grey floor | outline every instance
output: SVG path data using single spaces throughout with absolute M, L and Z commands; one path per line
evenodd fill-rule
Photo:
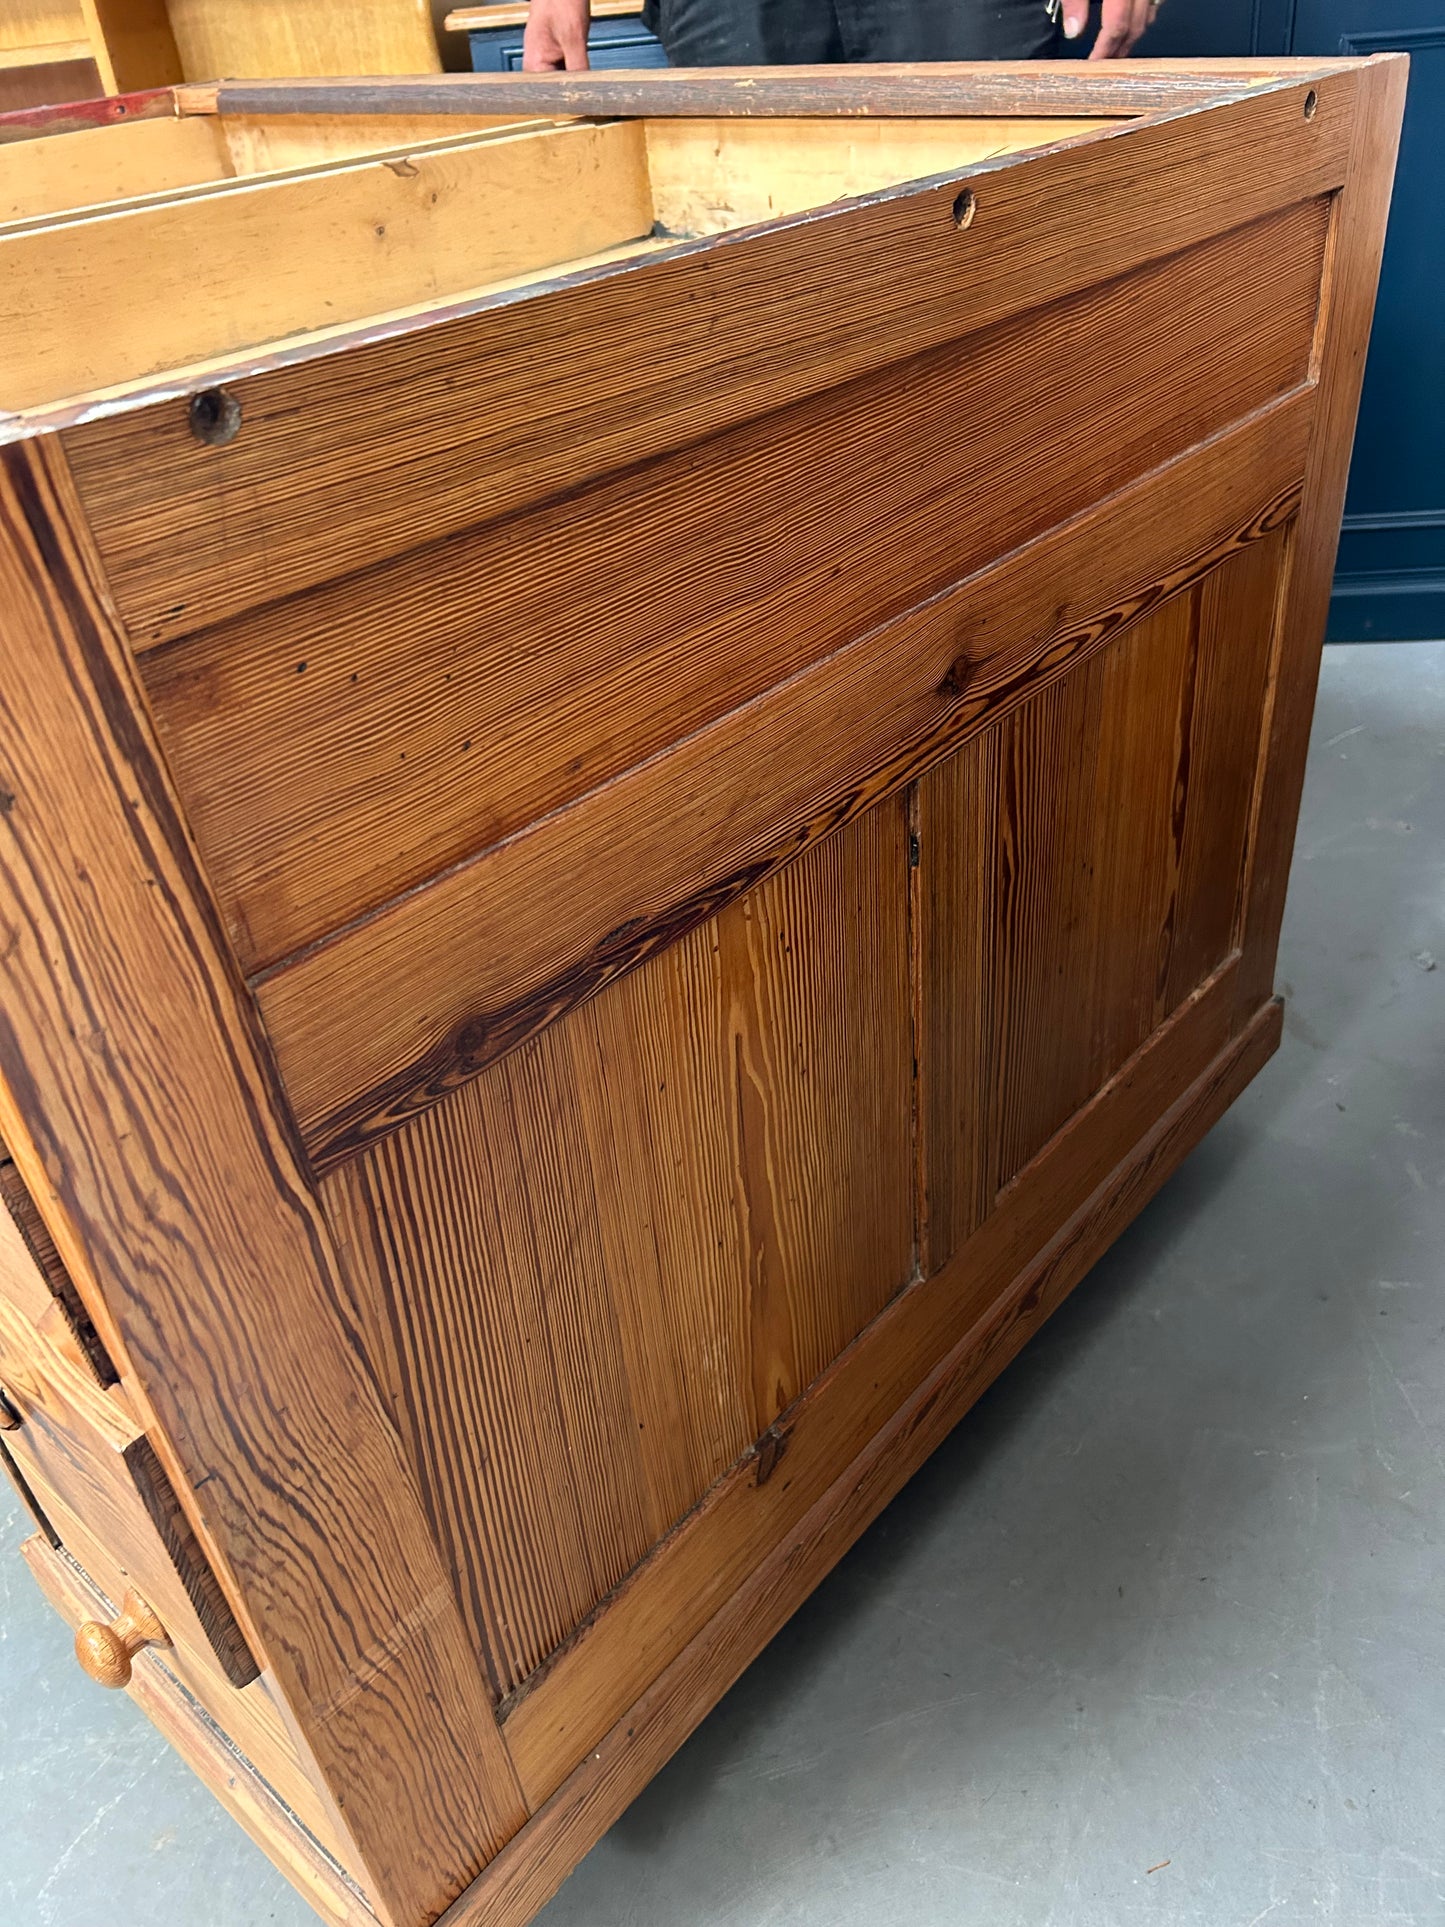
M 1445 724 L 1445 643 L 1329 651 L 1281 964 L 1289 1005 L 1285 1046 L 1272 1066 L 592 1855 L 542 1917 L 547 1927 L 890 1927 L 1131 1927 L 1140 1922 L 1219 1927 L 1409 1927 L 1445 1921 Z M 300 1927 L 314 1918 L 124 1700 L 88 1686 L 10 1546 L 25 1530 L 14 1506 L 0 1520 L 0 1916 L 17 1927 Z

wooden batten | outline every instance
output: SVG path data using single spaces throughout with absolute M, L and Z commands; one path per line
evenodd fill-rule
M 632 124 L 579 125 L 479 138 L 452 146 L 247 182 L 218 183 L 108 211 L 15 228 L 0 235 L 0 328 L 7 341 L 0 407 L 15 410 L 175 368 L 312 329 L 452 295 L 646 236 L 653 224 L 641 130 Z M 89 325 L 99 302 L 110 322 L 103 330 Z
M 318 167 L 329 162 L 375 158 L 391 153 L 410 154 L 451 144 L 468 135 L 523 128 L 530 123 L 516 115 L 460 117 L 454 122 L 425 124 L 406 116 L 296 116 L 274 117 L 240 114 L 212 118 L 209 123 L 219 128 L 238 176 Z M 529 124 L 536 126 L 554 125 L 553 119 L 543 117 Z
M 946 63 L 758 68 L 644 69 L 614 72 L 426 75 L 362 79 L 220 80 L 177 89 L 182 113 L 524 113 L 647 116 L 847 117 L 1034 116 L 1076 112 L 1080 92 L 1076 62 Z M 1098 114 L 1140 115 L 1225 101 L 1244 89 L 1329 71 L 1316 61 L 1181 63 L 1174 69 L 1114 62 L 1089 78 L 1089 109 Z
M 412 156 L 454 146 L 469 137 L 527 125 L 509 117 L 465 119 L 423 129 L 419 139 L 416 121 L 383 117 L 355 119 L 172 116 L 128 119 L 118 124 L 44 133 L 0 149 L 0 227 L 60 218 L 81 210 L 163 198 L 171 201 L 233 177 L 312 170 L 341 161 Z
M 8 224 L 61 214 L 70 210 L 227 179 L 235 173 L 228 126 L 222 121 L 194 117 L 141 120 L 118 126 L 38 137 L 0 151 L 0 223 Z

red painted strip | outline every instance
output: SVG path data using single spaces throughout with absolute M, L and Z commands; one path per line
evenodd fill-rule
M 61 133 L 83 131 L 133 120 L 174 117 L 177 112 L 173 88 L 163 87 L 121 95 L 27 108 L 0 114 L 0 144 Z

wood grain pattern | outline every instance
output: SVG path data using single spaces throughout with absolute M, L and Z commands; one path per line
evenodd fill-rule
M 240 8 L 226 0 L 166 0 L 187 81 L 206 81 L 220 75 L 423 75 L 437 72 L 440 62 L 428 0 L 349 0 L 343 9 L 332 0 L 249 0 Z
M 174 35 L 168 0 L 80 0 L 89 40 L 99 67 L 103 90 L 109 96 L 174 84 L 184 79 L 184 71 Z
M 785 227 L 713 243 L 683 243 L 641 264 L 602 269 L 575 285 L 470 310 L 443 310 L 303 358 L 238 368 L 247 431 L 220 451 L 197 444 L 171 397 L 69 429 L 65 442 L 125 622 L 141 647 L 416 546 L 419 502 L 425 502 L 427 534 L 440 539 L 710 435 L 835 384 L 1064 297 L 1298 200 L 1329 192 L 1342 181 L 1349 138 L 1348 75 L 1318 80 L 1319 112 L 1303 118 L 1303 85 L 1028 157 L 968 170 L 983 212 L 963 236 L 952 220 L 957 184 L 906 189 Z M 537 369 L 565 336 L 570 379 L 538 386 Z
M 1222 763 L 1216 739 L 1252 691 L 1256 718 L 1285 537 L 1271 533 L 1074 665 L 925 778 L 911 814 L 916 839 L 919 1103 L 926 1187 L 924 1278 L 967 1249 L 974 1313 L 1051 1232 L 1045 1212 L 1100 1181 L 1098 1164 L 1076 1169 L 1101 1121 L 1155 1095 L 1161 1073 L 1186 1083 L 1225 1046 L 1235 1004 L 1234 918 L 1255 749 L 1250 732 Z M 673 1649 L 666 1645 L 738 1576 L 752 1546 L 772 1542 L 847 1452 L 834 1427 L 857 1420 L 852 1450 L 868 1435 L 868 1399 L 905 1393 L 879 1372 L 897 1309 L 885 1313 L 799 1404 L 780 1415 L 788 1446 L 780 1489 L 754 1492 L 736 1471 L 508 1711 L 506 1735 L 531 1798 L 558 1783 L 625 1699 Z M 1223 884 L 1206 896 L 1184 881 L 1186 853 Z M 1200 969 L 1187 984 L 1173 974 L 1175 943 Z
M 599 791 L 582 805 L 549 818 L 258 984 L 258 1000 L 312 1158 L 332 1163 L 455 1087 L 635 964 L 709 918 L 785 861 L 919 772 L 1038 683 L 1054 676 L 1293 510 L 1310 398 L 1306 391 L 1117 494 L 1051 535 L 830 658 Z M 539 899 L 551 906 L 546 920 L 530 914 Z
M 1178 597 L 1126 638 L 1032 700 L 1008 720 L 1000 748 L 1000 808 L 994 938 L 1002 965 L 987 1086 L 995 1097 L 993 1190 L 1013 1176 L 1153 1029 L 1164 1013 L 1156 1006 L 1177 874 L 1177 815 L 1171 806 L 1182 775 L 1177 706 L 1193 629 L 1193 597 Z
M 494 4 L 454 9 L 446 14 L 443 24 L 447 32 L 464 32 L 501 26 L 525 25 L 529 14 L 528 0 L 517 0 L 514 4 L 498 6 Z M 590 15 L 591 19 L 633 17 L 641 13 L 644 0 L 591 0 Z
M 164 747 L 243 964 L 256 971 L 595 788 L 893 615 L 1306 378 L 1328 206 L 1314 201 L 1045 311 L 836 390 L 559 505 L 327 586 L 147 656 L 145 681 Z M 806 464 L 810 482 L 805 507 L 775 481 Z M 1091 352 L 1101 338 L 1120 342 L 1109 358 Z
M 1006 1184 L 1078 1105 L 1232 949 L 1263 689 L 1287 532 L 1281 530 L 1241 553 L 1187 595 L 1177 597 L 1094 665 L 1091 678 L 1072 678 L 1018 710 L 1005 728 L 995 944 L 1011 973 L 1006 1004 L 994 1014 L 994 1062 L 984 1084 L 1000 1104 L 991 1186 Z M 1039 796 L 1054 798 L 1052 810 L 1039 810 Z
M 913 820 L 917 851 L 914 911 L 916 974 L 920 1192 L 918 1211 L 921 1268 L 925 1278 L 943 1267 L 993 1208 L 991 1134 L 995 1094 L 989 1083 L 994 975 L 1000 726 L 988 729 L 927 772 L 919 782 Z
M 317 167 L 333 162 L 454 144 L 457 137 L 493 132 L 500 128 L 538 127 L 553 124 L 545 121 L 528 122 L 516 116 L 477 116 L 426 124 L 404 116 L 330 117 L 231 115 L 205 123 L 218 131 L 231 157 L 235 172 L 242 175 Z
M 1171 1009 L 1240 939 L 1241 894 L 1249 845 L 1253 773 L 1258 766 L 1267 685 L 1280 603 L 1288 584 L 1293 521 L 1234 558 L 1201 584 L 1197 596 L 1197 649 L 1188 728 L 1188 794 L 1179 859 L 1178 908 L 1170 932 L 1165 1003 Z
M 607 1731 L 582 1763 L 436 1927 L 522 1927 L 875 1516 L 935 1447 L 1266 1062 L 1280 1040 L 1280 1007 L 1271 1004 L 1181 1092 L 1041 1251 L 919 1380 L 915 1391 L 792 1529 L 778 1536 L 767 1559 Z
M 217 183 L 0 232 L 0 322 L 9 344 L 0 384 L 0 408 L 16 411 L 105 388 L 315 328 L 410 306 L 591 254 L 649 234 L 653 221 L 640 130 L 630 124 L 579 125 L 474 136 L 454 146 L 419 148 L 404 158 L 339 162 L 317 169 Z M 106 304 L 108 327 L 90 328 L 79 293 Z
M 67 1272 L 47 1228 L 12 1160 L 0 1145 L 0 1199 L 34 1266 L 31 1275 L 42 1280 L 65 1327 L 68 1354 L 102 1385 L 117 1383 L 117 1374 Z M 8 1292 L 42 1330 L 54 1330 L 46 1306 L 27 1290 L 15 1288 L 16 1273 L 21 1269 L 12 1247 L 7 1252 L 8 1227 L 0 1221 L 0 1291 Z
M 1249 997 L 1272 985 L 1340 526 L 1355 422 L 1384 238 L 1408 69 L 1401 57 L 1372 59 L 1360 73 L 1348 177 L 1337 200 L 1317 347 L 1320 404 L 1310 448 L 1305 500 L 1290 564 L 1289 586 L 1281 608 L 1264 748 L 1255 799 L 1254 829 L 1243 911 L 1242 946 L 1249 961 L 1240 1021 Z
M 145 1420 L 201 1541 L 305 1737 L 320 1780 L 342 1796 L 370 1893 L 404 1927 L 426 1922 L 518 1825 L 522 1811 L 485 1693 L 393 1433 L 351 1343 L 353 1323 L 329 1237 L 277 1103 L 270 1070 L 152 747 L 123 642 L 112 625 L 54 444 L 7 450 L 0 476 L 0 580 L 10 633 L 28 668 L 0 693 L 0 737 L 7 746 L 0 899 L 10 936 L 0 1037 L 0 1128 L 116 1365 L 146 1401 Z M 252 1393 L 262 1369 L 269 1393 L 263 1407 Z M 365 1558 L 353 1528 L 365 1520 Z
M 281 1794 L 237 1745 L 225 1724 L 217 1723 L 157 1654 L 140 1659 L 133 1671 L 129 1694 L 190 1767 L 330 1927 L 374 1927 L 376 1918 L 359 1890 L 336 1861 L 302 1825 Z M 110 1609 L 112 1603 L 76 1563 L 36 1538 L 23 1542 L 20 1551 L 46 1598 L 71 1626 Z
M 907 854 L 902 806 L 885 804 L 326 1184 L 324 1196 L 358 1279 L 375 1355 L 387 1358 L 389 1392 L 475 1635 L 501 1693 L 518 1687 L 901 1289 L 912 1271 L 910 1042 L 906 950 Z
M 0 51 L 9 51 L 83 37 L 84 23 L 78 0 L 0 0 Z
M 973 1323 L 1037 1255 L 1184 1086 L 1203 1073 L 1229 1040 L 1237 970 L 1232 962 L 1189 999 L 1024 1173 L 950 1264 L 893 1299 L 785 1417 L 786 1449 L 776 1474 L 761 1484 L 748 1463 L 721 1481 L 507 1709 L 504 1736 L 532 1807 L 549 1797 L 754 1569 L 760 1547 L 778 1545 L 848 1462 L 891 1417 Z
M 427 306 L 315 342 L 217 357 L 170 387 L 0 424 L 0 604 L 23 673 L 0 683 L 0 1133 L 119 1383 L 100 1385 L 20 1230 L 0 1213 L 0 1344 L 42 1513 L 115 1599 L 146 1565 L 177 1614 L 176 1676 L 270 1758 L 386 1927 L 520 1923 L 1274 1048 L 1280 1017 L 1266 990 L 1315 644 L 1299 624 L 1319 599 L 1400 102 L 1399 62 L 1299 71 L 1254 91 L 1229 67 L 1183 76 L 1221 98 L 720 240 L 646 240 L 652 261 L 568 268 L 537 289 Z M 239 915 L 248 986 L 152 726 L 148 678 L 206 842 L 252 860 L 218 800 L 242 767 L 282 882 L 265 915 L 311 932 L 267 960 Z M 979 78 L 1009 120 L 1090 117 L 1155 77 L 1071 69 Z M 702 221 L 748 214 L 778 123 L 765 117 L 698 181 Z M 226 367 L 244 390 L 241 435 L 217 449 L 190 439 L 186 386 Z M 263 1677 L 228 1686 L 203 1628 L 215 1600 L 174 1564 L 213 1579 Z M 954 75 L 845 78 L 883 108 Z M 284 1862 L 297 1837 L 248 1780 L 243 1805 Z M 872 124 L 823 145 L 864 170 L 889 146 Z M 329 704 L 356 726 L 328 763 L 315 724 Z M 69 1611 L 75 1571 L 41 1544 L 33 1555 Z M 571 609 L 570 628 L 527 592 L 518 557 Z M 462 723 L 487 746 L 459 775 L 446 732 Z M 244 190 L 178 189 L 173 215 Z M 565 339 L 566 382 L 535 379 Z

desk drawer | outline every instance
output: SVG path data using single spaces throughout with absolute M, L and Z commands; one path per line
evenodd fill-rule
M 48 1538 L 71 1556 L 118 1613 L 128 1592 L 141 1596 L 169 1637 L 165 1663 L 328 1851 L 342 1858 L 342 1841 L 329 1805 L 319 1797 L 150 1441 L 136 1419 L 53 1251 L 20 1229 L 29 1200 L 17 1196 L 18 1174 L 7 1160 L 0 1189 L 0 1443 L 25 1500 Z

